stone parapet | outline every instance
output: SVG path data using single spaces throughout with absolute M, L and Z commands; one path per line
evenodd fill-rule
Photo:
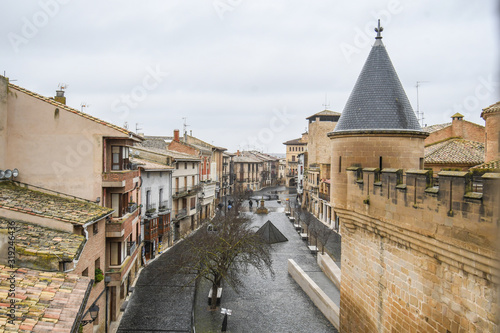
M 431 170 L 414 170 L 364 168 L 360 166 L 347 168 L 347 191 L 346 208 L 337 208 L 336 212 L 341 219 L 342 245 L 341 330 L 370 332 L 383 331 L 472 331 L 496 332 L 498 328 L 498 288 L 500 281 L 500 270 L 498 245 L 500 174 L 488 173 L 482 176 L 482 192 L 472 192 L 472 178 L 470 173 L 444 171 L 439 173 L 436 183 Z

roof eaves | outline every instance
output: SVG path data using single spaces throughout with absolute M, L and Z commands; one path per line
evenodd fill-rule
M 110 123 L 89 115 L 78 110 L 72 108 L 64 104 L 58 102 L 53 99 L 46 97 L 16 85 L 9 83 L 9 88 L 15 89 L 28 95 L 58 107 L 67 111 L 71 112 L 84 118 L 95 122 L 113 129 L 125 134 L 129 135 L 130 138 L 134 137 L 142 142 L 142 137 L 134 133 L 116 125 Z

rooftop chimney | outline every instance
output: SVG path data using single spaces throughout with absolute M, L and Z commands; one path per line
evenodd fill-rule
M 180 142 L 179 141 L 179 131 L 180 130 L 176 129 L 174 131 L 174 141 Z
M 54 100 L 62 104 L 66 104 L 66 97 L 64 95 L 64 90 L 57 90 L 56 93 L 56 97 L 55 95 Z
M 240 152 L 241 151 L 237 150 L 236 155 L 239 156 L 240 156 Z

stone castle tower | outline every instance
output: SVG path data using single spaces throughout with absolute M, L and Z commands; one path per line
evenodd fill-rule
M 328 134 L 332 144 L 331 177 L 331 203 L 340 222 L 342 237 L 342 271 L 340 317 L 340 332 L 498 332 L 500 266 L 498 259 L 498 232 L 500 224 L 498 199 L 500 186 L 499 173 L 487 173 L 482 176 L 482 192 L 473 192 L 471 173 L 465 172 L 440 171 L 438 185 L 433 183 L 433 171 L 423 170 L 424 140 L 427 134 L 422 131 L 415 116 L 381 39 L 379 25 L 375 42 L 335 129 Z M 492 117 L 492 109 L 482 115 Z
M 381 35 L 382 28 L 379 26 L 375 42 L 346 104 L 338 123 L 333 132 L 328 134 L 332 143 L 331 178 L 332 182 L 331 201 L 336 209 L 346 208 L 346 176 L 345 172 L 346 168 L 360 165 L 382 168 L 409 168 L 414 169 L 423 168 L 424 148 L 424 139 L 428 134 L 422 131 L 408 99 L 383 43 Z

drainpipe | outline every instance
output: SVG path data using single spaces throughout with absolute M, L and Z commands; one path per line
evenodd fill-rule
M 87 228 L 88 226 L 93 224 L 102 219 L 106 219 L 107 217 L 111 216 L 114 211 L 113 209 L 113 211 L 106 215 L 97 219 L 95 219 L 83 225 L 83 227 L 82 227 L 85 234 L 85 242 L 84 247 L 88 240 L 88 233 Z M 83 251 L 83 247 L 82 249 L 78 255 L 78 257 L 73 260 L 73 268 L 66 270 L 62 271 L 65 273 L 69 272 L 74 271 L 75 268 L 79 261 L 79 256 L 80 256 L 82 251 Z

